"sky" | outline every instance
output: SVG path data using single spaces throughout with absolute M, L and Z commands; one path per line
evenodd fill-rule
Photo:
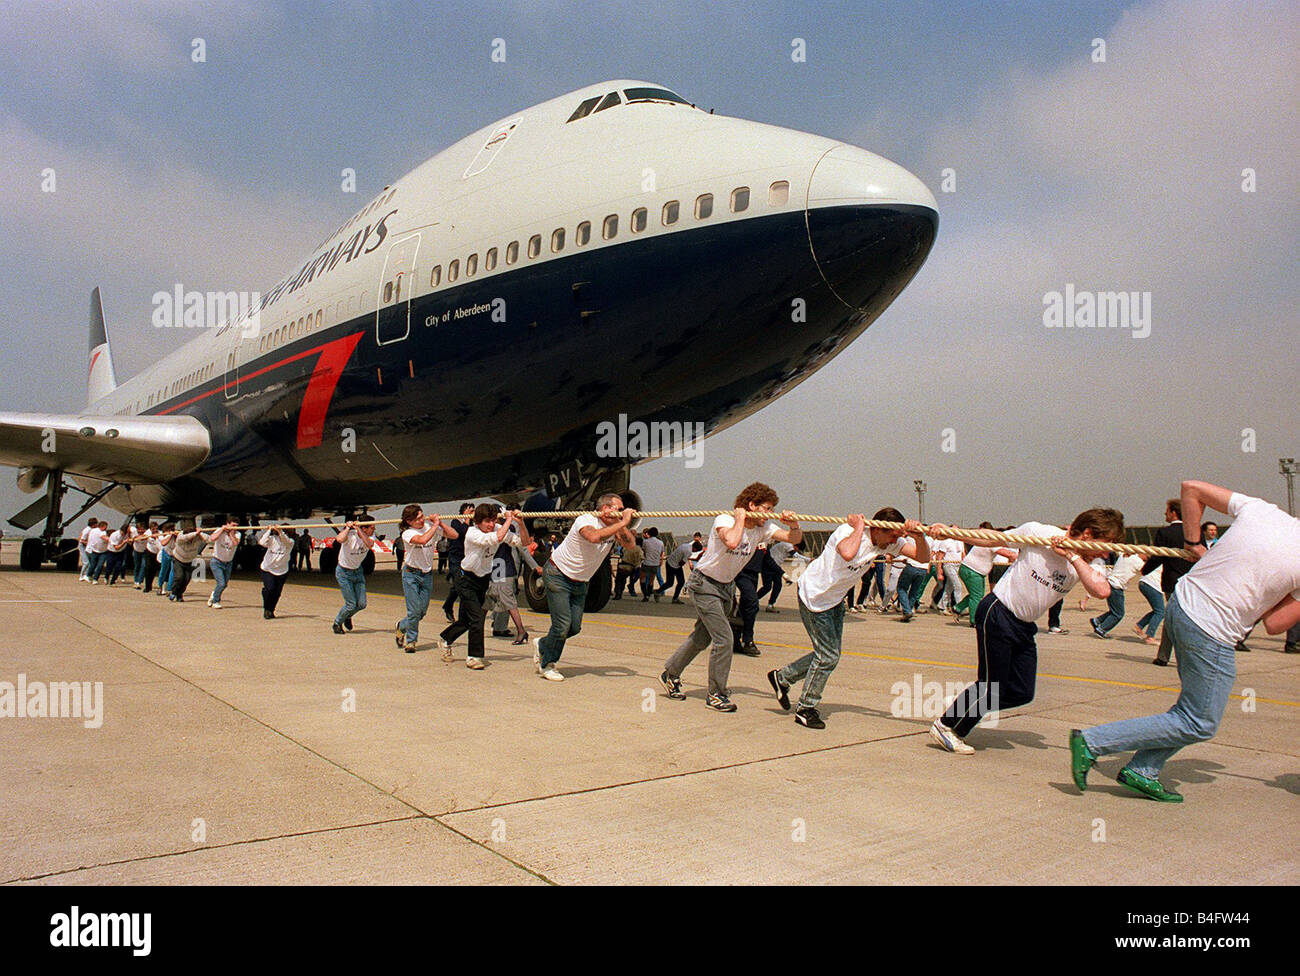
M 752 479 L 774 485 L 784 508 L 835 515 L 892 505 L 916 515 L 915 478 L 926 481 L 925 516 L 957 524 L 1065 521 L 1092 504 L 1121 508 L 1130 524 L 1155 524 L 1183 478 L 1201 478 L 1286 504 L 1278 458 L 1299 455 L 1297 245 L 1300 240 L 1299 5 L 1282 3 L 835 3 L 564 2 L 316 4 L 15 2 L 0 22 L 0 291 L 3 303 L 0 410 L 76 411 L 84 407 L 88 295 L 101 285 L 119 382 L 171 351 L 185 336 L 150 325 L 151 295 L 174 288 L 265 291 L 372 194 L 463 136 L 515 111 L 597 81 L 628 76 L 660 83 L 717 112 L 833 137 L 883 155 L 921 176 L 939 200 L 940 232 L 928 261 L 895 303 L 846 351 L 782 399 L 704 443 L 700 468 L 670 457 L 636 467 L 631 481 L 649 509 L 722 508 Z M 1148 329 L 1055 329 L 1044 325 L 1045 300 L 1067 289 L 1149 295 Z M 6 474 L 0 485 L 1 517 L 30 503 Z M 342 192 L 343 169 L 356 170 L 356 193 Z

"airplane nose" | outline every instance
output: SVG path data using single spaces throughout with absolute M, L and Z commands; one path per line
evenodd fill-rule
M 885 307 L 913 277 L 929 253 L 937 231 L 938 219 L 936 199 L 921 180 L 901 167 L 867 151 L 841 144 L 823 155 L 815 165 L 809 184 L 806 209 L 810 247 L 821 273 L 836 296 L 851 308 Z

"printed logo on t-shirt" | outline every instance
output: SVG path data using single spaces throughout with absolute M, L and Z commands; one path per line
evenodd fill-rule
M 1037 571 L 1031 569 L 1030 574 L 1033 579 L 1059 593 L 1068 593 L 1071 588 L 1068 584 L 1068 574 L 1057 572 L 1052 572 L 1050 580 L 1040 575 Z

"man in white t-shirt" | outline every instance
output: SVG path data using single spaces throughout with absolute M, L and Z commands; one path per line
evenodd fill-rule
M 721 712 L 735 712 L 737 707 L 730 699 L 727 684 L 732 661 L 734 641 L 729 616 L 735 593 L 735 579 L 760 545 L 783 541 L 798 545 L 803 534 L 792 512 L 786 511 L 774 518 L 773 509 L 779 500 L 774 490 L 765 484 L 756 482 L 746 487 L 736 498 L 733 513 L 720 515 L 715 519 L 705 551 L 697 563 L 684 590 L 696 609 L 698 618 L 692 632 L 665 663 L 660 679 L 670 699 L 684 701 L 680 677 L 685 668 L 705 647 L 711 647 L 706 706 Z
M 491 580 L 493 562 L 498 549 L 519 517 L 519 512 L 510 511 L 502 524 L 497 525 L 498 505 L 483 502 L 475 507 L 471 522 L 464 535 L 464 551 L 459 574 L 452 580 L 460 599 L 458 618 L 441 632 L 438 644 L 443 648 L 445 660 L 453 642 L 463 634 L 467 634 L 467 668 L 474 670 L 485 669 L 484 603 Z
M 789 691 L 794 682 L 804 680 L 804 687 L 795 712 L 796 723 L 811 729 L 826 728 L 817 710 L 827 681 L 840 660 L 846 597 L 880 554 L 903 555 L 924 561 L 931 555 L 919 521 L 906 519 L 895 508 L 881 508 L 872 520 L 903 523 L 902 529 L 867 528 L 863 514 L 852 515 L 830 535 L 822 552 L 803 572 L 797 586 L 800 616 L 813 645 L 812 651 L 781 669 L 771 671 L 766 675 L 783 710 L 790 710 Z
M 601 565 L 607 561 L 615 539 L 623 546 L 633 546 L 637 541 L 628 526 L 636 518 L 636 510 L 624 507 L 623 499 L 616 493 L 606 493 L 598 498 L 596 513 L 579 516 L 563 540 L 555 547 L 542 571 L 551 623 L 547 634 L 535 640 L 534 664 L 538 674 L 551 681 L 563 681 L 563 676 L 556 666 L 562 654 L 566 640 L 580 632 L 589 582 Z
M 265 530 L 257 542 L 266 549 L 260 568 L 263 583 L 262 592 L 264 619 L 274 619 L 276 609 L 282 593 L 289 569 L 289 564 L 293 549 L 293 538 L 287 534 L 283 526 L 273 525 Z
M 1166 762 L 1183 746 L 1214 737 L 1225 711 L 1236 675 L 1235 646 L 1261 620 L 1270 634 L 1283 633 L 1300 622 L 1300 521 L 1268 502 L 1204 482 L 1184 481 L 1181 486 L 1184 547 L 1200 558 L 1177 582 L 1163 623 L 1177 654 L 1181 692 L 1174 706 L 1167 712 L 1070 732 L 1072 775 L 1081 792 L 1086 789 L 1086 774 L 1099 756 L 1132 750 L 1136 752 L 1117 777 L 1119 782 L 1133 791 L 1158 801 L 1181 802 L 1183 796 L 1162 786 L 1158 777 Z M 1233 516 L 1232 529 L 1208 552 L 1198 536 L 1201 517 L 1206 506 Z
M 89 582 L 89 573 L 91 562 L 90 554 L 86 544 L 91 532 L 98 524 L 98 519 L 91 518 L 78 536 L 79 566 L 79 581 Z
M 1021 548 L 1017 559 L 976 609 L 978 664 L 977 681 L 966 688 L 931 727 L 930 736 L 945 750 L 964 756 L 975 751 L 964 741 L 986 713 L 1029 703 L 1034 697 L 1037 663 L 1035 622 L 1080 582 L 1092 596 L 1105 597 L 1110 593 L 1105 574 L 1088 564 L 1077 549 L 1064 547 L 1054 542 L 1051 548 L 1031 546 Z M 1098 541 L 1120 542 L 1124 535 L 1123 515 L 1114 509 L 1094 508 L 1078 514 L 1067 532 L 1056 526 L 1031 522 L 1016 527 L 1015 534 L 1048 538 L 1064 536 L 1077 542 Z M 1000 544 L 964 535 L 960 529 L 937 527 L 933 530 L 977 546 L 996 547 Z
M 971 628 L 975 626 L 975 611 L 985 595 L 987 581 L 995 560 L 1002 559 L 1008 564 L 1016 558 L 1016 550 L 1009 548 L 992 548 L 981 546 L 971 546 L 964 556 L 958 571 L 958 575 L 967 592 L 955 608 L 958 614 L 968 613 Z M 990 522 L 980 522 L 979 528 L 989 530 L 994 528 Z
M 365 574 L 363 564 L 375 544 L 373 515 L 363 514 L 358 519 L 348 521 L 336 535 L 337 561 L 335 574 L 344 602 L 331 625 L 334 634 L 343 634 L 353 629 L 352 618 L 367 606 Z
M 1124 590 L 1133 577 L 1140 571 L 1144 561 L 1143 557 L 1130 554 L 1120 556 L 1108 569 L 1107 578 L 1110 589 L 1107 612 L 1089 620 L 1094 633 L 1099 638 L 1107 639 L 1111 630 L 1121 622 L 1125 614 Z
M 98 520 L 92 519 L 89 524 L 86 534 L 86 549 L 87 553 L 86 580 L 96 585 L 103 568 L 104 554 L 107 550 L 107 523 L 102 523 Z
M 222 609 L 221 598 L 228 584 L 233 571 L 233 562 L 241 537 L 241 532 L 236 529 L 237 520 L 227 517 L 215 531 L 206 537 L 213 548 L 213 554 L 209 562 L 214 581 L 214 586 L 206 604 L 211 608 Z

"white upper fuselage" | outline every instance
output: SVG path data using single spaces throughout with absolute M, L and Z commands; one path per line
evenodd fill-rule
M 99 414 L 170 413 L 186 404 L 188 394 L 218 383 L 229 398 L 251 362 L 298 338 L 452 285 L 452 261 L 463 283 L 472 260 L 481 279 L 571 255 L 575 250 L 613 247 L 651 235 L 665 235 L 722 222 L 851 203 L 903 203 L 935 208 L 934 198 L 917 178 L 885 159 L 828 138 L 708 113 L 680 103 L 627 100 L 568 122 L 584 100 L 630 89 L 660 88 L 650 83 L 622 80 L 594 85 L 510 115 L 459 141 L 386 188 L 262 297 L 275 297 L 257 316 L 255 333 L 248 323 L 209 329 L 93 404 L 88 412 Z M 697 219 L 694 208 L 702 194 L 712 194 L 712 214 Z M 733 190 L 749 188 L 747 208 L 732 213 Z M 281 287 L 315 264 L 316 271 L 294 291 Z M 618 215 L 617 232 L 607 241 L 601 230 L 607 215 Z M 677 221 L 664 225 L 664 204 L 679 202 Z M 639 208 L 647 210 L 643 231 L 629 226 Z M 576 233 L 583 222 L 590 223 L 590 240 L 578 244 Z M 553 251 L 554 233 L 564 230 L 562 249 Z M 540 252 L 530 257 L 529 240 L 540 237 Z M 510 244 L 518 246 L 518 259 L 507 262 Z M 409 241 L 393 264 L 392 248 Z M 411 321 L 411 331 L 431 326 Z M 384 294 L 400 272 L 398 287 Z M 495 249 L 495 268 L 486 266 Z M 771 188 L 789 184 L 784 194 Z

